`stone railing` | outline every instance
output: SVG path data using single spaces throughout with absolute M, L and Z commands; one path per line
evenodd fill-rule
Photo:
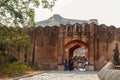
M 112 62 L 109 62 L 99 71 L 98 76 L 100 80 L 120 80 L 120 70 L 116 70 L 115 71 L 114 66 Z

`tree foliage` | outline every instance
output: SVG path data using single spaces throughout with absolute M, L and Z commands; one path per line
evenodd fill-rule
M 9 62 L 14 62 L 14 61 L 19 59 L 19 55 L 21 50 L 23 50 L 25 53 L 26 55 L 28 52 L 29 48 L 31 44 L 30 42 L 30 38 L 29 35 L 26 34 L 26 32 L 22 32 L 24 31 L 20 28 L 7 27 L 2 25 L 0 25 L 0 53 L 2 57 L 3 55 L 5 59 Z
M 27 70 L 28 70 L 29 66 L 28 68 L 26 64 L 17 64 L 22 62 L 19 62 L 20 53 L 22 52 L 23 55 L 24 53 L 24 62 L 27 62 L 27 56 L 29 53 L 30 48 L 32 44 L 30 42 L 30 37 L 27 33 L 27 32 L 24 28 L 16 27 L 8 27 L 1 24 L 0 25 L 0 72 L 3 72 L 1 73 L 0 73 L 0 77 L 3 76 L 7 75 L 10 76 L 19 75 L 20 73 L 20 75 Z
M 1 24 L 12 26 L 10 25 L 15 26 L 33 26 L 35 25 L 34 20 L 34 7 L 38 7 L 41 3 L 41 6 L 43 6 L 43 8 L 53 9 L 51 8 L 53 7 L 56 0 L 0 0 L 0 23 L 3 23 Z
M 34 18 L 34 7 L 38 7 L 41 3 L 41 6 L 43 6 L 43 8 L 50 9 L 52 10 L 52 8 L 55 4 L 55 2 L 56 0 L 23 0 L 0 0 L 0 72 L 6 72 L 5 74 L 9 75 L 10 74 L 14 74 L 22 71 L 24 70 L 22 69 L 27 70 L 28 66 L 27 68 L 26 64 L 19 64 L 18 66 L 19 60 L 19 56 L 22 51 L 24 54 L 24 62 L 27 62 L 27 56 L 29 52 L 31 45 L 33 45 L 31 41 L 30 43 L 30 37 L 27 33 L 28 28 L 29 26 L 33 26 L 35 25 Z M 4 75 L 4 73 L 0 73 L 0 77 L 2 75 Z M 13 69 L 13 65 L 15 67 L 16 65 L 16 70 L 14 67 Z M 9 26 L 15 26 L 13 27 L 7 27 Z M 23 26 L 23 28 L 20 28 L 20 26 Z M 16 62 L 17 60 L 18 62 L 18 63 Z

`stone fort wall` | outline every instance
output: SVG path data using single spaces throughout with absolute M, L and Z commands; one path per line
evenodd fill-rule
M 78 47 L 74 47 L 77 45 L 80 47 L 84 47 L 86 50 L 86 56 L 87 58 L 94 67 L 95 70 L 100 70 L 108 61 L 112 60 L 113 49 L 114 49 L 116 43 L 117 43 L 119 47 L 120 43 L 120 29 L 113 26 L 109 26 L 109 27 L 103 24 L 99 25 L 98 25 L 94 23 L 86 24 L 88 23 L 78 24 L 77 23 L 73 25 L 70 24 L 57 26 L 49 27 L 50 26 L 43 27 L 39 26 L 37 27 L 32 31 L 29 30 L 28 34 L 29 34 L 31 38 L 31 42 L 33 45 L 31 49 L 32 50 L 30 54 L 28 56 L 28 62 L 32 62 L 32 61 L 37 64 L 38 64 L 39 67 L 43 67 L 43 64 L 46 68 L 53 69 L 57 69 L 57 65 L 60 64 L 62 64 L 64 59 L 67 58 L 68 58 L 68 53 L 71 48 L 75 48 L 72 50 L 74 50 Z M 68 45 L 69 44 L 71 45 Z M 120 50 L 120 47 L 119 48 Z

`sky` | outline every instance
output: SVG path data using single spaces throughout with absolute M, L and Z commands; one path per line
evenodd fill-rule
M 108 26 L 113 25 L 117 27 L 120 27 L 120 0 L 57 0 L 55 6 L 54 6 L 52 11 L 47 9 L 44 9 L 41 7 L 35 9 L 35 22 L 36 22 L 48 19 L 50 17 L 54 14 L 58 14 L 65 18 L 74 19 L 82 20 L 97 19 L 100 25 L 101 24 L 106 24 Z

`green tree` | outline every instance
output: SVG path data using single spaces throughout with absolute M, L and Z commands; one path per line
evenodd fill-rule
M 26 34 L 28 33 L 24 32 L 22 28 L 17 28 L 2 26 L 1 24 L 0 29 L 0 33 L 1 31 L 0 38 L 0 48 L 1 56 L 3 56 L 8 62 L 11 61 L 9 62 L 14 62 L 15 58 L 17 60 L 19 60 L 19 55 L 21 50 L 24 51 L 25 57 L 25 62 L 27 62 L 27 56 L 29 49 L 31 45 L 30 40 L 30 36 Z
M 41 3 L 41 6 L 43 6 L 43 8 L 50 9 L 52 10 L 52 8 L 55 4 L 55 2 L 56 0 L 24 0 L 0 0 L 0 72 L 8 72 L 8 74 L 10 74 L 14 73 L 14 70 L 16 69 L 12 69 L 13 71 L 12 73 L 10 72 L 11 70 L 10 68 L 9 70 L 10 64 L 13 68 L 13 65 L 17 67 L 19 67 L 18 64 L 14 64 L 17 60 L 19 64 L 19 61 L 19 56 L 21 52 L 24 52 L 24 62 L 27 62 L 27 58 L 29 51 L 30 48 L 32 44 L 32 42 L 30 42 L 30 36 L 28 34 L 29 25 L 33 30 L 36 28 L 32 27 L 31 26 L 35 26 L 34 17 L 34 7 L 38 7 Z M 34 39 L 33 48 L 33 53 L 34 53 L 35 47 L 35 41 Z M 24 65 L 20 64 L 22 66 L 21 69 L 22 71 L 23 69 L 23 66 L 27 67 Z M 34 54 L 33 55 L 33 65 L 34 63 Z M 4 75 L 4 73 L 0 73 L 0 75 Z M 20 28 L 20 26 L 23 26 L 23 28 Z M 14 26 L 15 27 L 10 27 L 10 26 Z M 19 68 L 18 70 L 20 70 Z M 26 68 L 25 69 L 26 71 Z
M 5 24 L 3 25 L 16 26 L 33 26 L 35 25 L 34 20 L 34 7 L 38 7 L 41 3 L 41 6 L 43 6 L 43 8 L 52 9 L 52 8 L 55 4 L 55 1 L 57 0 L 0 0 L 0 23 Z

